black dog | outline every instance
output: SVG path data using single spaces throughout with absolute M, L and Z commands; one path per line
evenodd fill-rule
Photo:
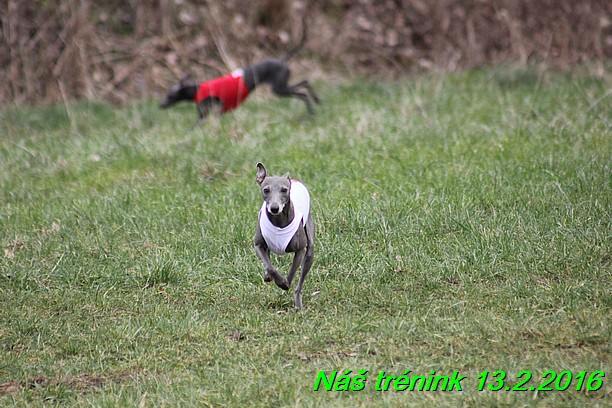
M 313 114 L 314 110 L 310 99 L 319 104 L 320 100 L 306 79 L 294 85 L 288 85 L 290 72 L 287 61 L 301 49 L 306 41 L 306 26 L 304 22 L 303 27 L 302 38 L 299 44 L 293 48 L 281 59 L 269 58 L 242 69 L 237 70 L 230 74 L 204 82 L 197 85 L 190 81 L 191 75 L 187 75 L 181 79 L 179 83 L 172 87 L 160 107 L 164 109 L 169 107 L 180 101 L 195 101 L 198 107 L 199 119 L 193 126 L 199 125 L 212 110 L 218 110 L 222 113 L 234 109 L 245 100 L 258 84 L 269 83 L 274 93 L 279 96 L 296 98 L 301 100 L 305 103 L 309 113 Z

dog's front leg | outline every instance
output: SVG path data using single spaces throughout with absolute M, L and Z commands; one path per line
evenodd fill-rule
M 203 123 L 204 119 L 205 118 L 200 118 L 191 125 L 189 129 L 190 131 L 193 130 L 198 127 Z
M 266 271 L 266 275 L 264 277 L 264 281 L 268 282 L 271 280 L 270 277 L 274 280 L 277 286 L 284 290 L 288 290 L 289 286 L 286 279 L 276 271 L 271 262 L 269 253 L 269 249 L 261 244 L 255 244 L 255 252 L 262 262 L 264 267 Z
M 192 125 L 189 129 L 190 131 L 200 126 L 205 120 L 207 116 L 207 112 L 206 112 L 204 107 L 200 104 L 198 104 L 198 112 L 199 118 Z

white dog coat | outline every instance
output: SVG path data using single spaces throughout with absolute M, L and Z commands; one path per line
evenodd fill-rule
M 305 227 L 309 216 L 310 202 L 309 193 L 307 189 L 301 182 L 291 179 L 290 195 L 291 203 L 293 203 L 294 209 L 294 217 L 291 223 L 287 226 L 283 228 L 276 227 L 270 221 L 267 215 L 266 205 L 265 201 L 260 210 L 259 219 L 259 223 L 262 235 L 269 249 L 278 255 L 284 255 L 287 247 L 292 238 L 297 231 L 301 221 Z

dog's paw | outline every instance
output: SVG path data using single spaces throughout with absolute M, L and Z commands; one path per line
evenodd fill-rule
M 280 279 L 275 281 L 276 285 L 280 288 L 284 290 L 288 290 L 289 288 L 289 286 L 285 278 L 281 278 L 283 279 L 281 281 Z
M 301 311 L 302 309 L 302 302 L 301 297 L 299 298 L 296 297 L 295 300 L 295 310 L 297 311 Z

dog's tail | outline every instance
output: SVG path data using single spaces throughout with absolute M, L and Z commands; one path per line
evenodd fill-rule
M 303 47 L 307 40 L 307 29 L 306 16 L 304 13 L 302 20 L 302 34 L 300 42 L 295 46 L 288 51 L 282 59 L 282 60 L 286 62 L 287 61 L 303 48 Z

